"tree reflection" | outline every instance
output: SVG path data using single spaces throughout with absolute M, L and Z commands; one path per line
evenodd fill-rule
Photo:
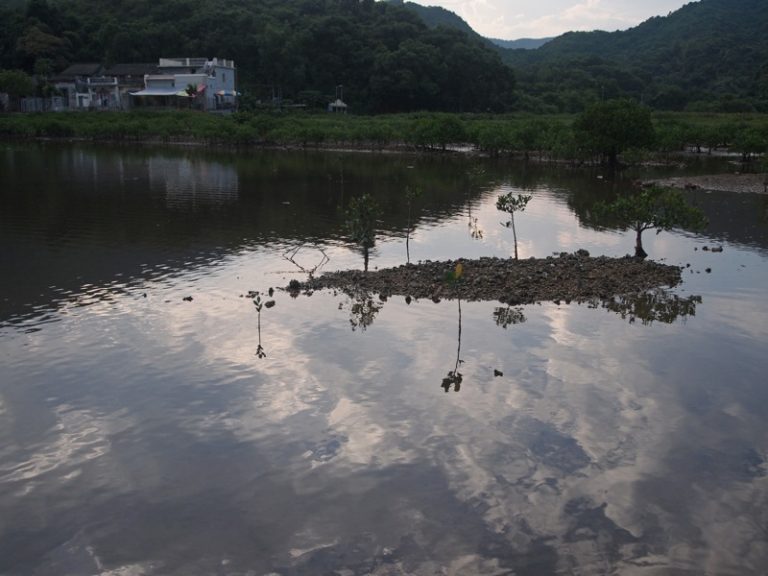
M 702 303 L 702 297 L 697 295 L 682 297 L 660 288 L 648 292 L 618 296 L 600 302 L 601 307 L 616 313 L 631 323 L 639 319 L 643 325 L 649 325 L 655 322 L 670 324 L 680 319 L 684 320 L 695 315 L 697 305 Z
M 472 238 L 478 240 L 483 240 L 484 231 L 479 227 L 478 218 L 472 215 L 472 206 L 473 194 L 482 188 L 483 183 L 486 179 L 485 169 L 479 165 L 475 165 L 467 171 L 467 201 L 468 227 Z
M 441 386 L 447 394 L 453 386 L 454 392 L 459 392 L 463 378 L 462 374 L 457 370 L 464 361 L 460 359 L 461 351 L 462 323 L 461 306 L 461 302 L 460 298 L 457 298 L 458 306 L 458 343 L 455 364 L 453 370 L 448 372 L 446 377 L 442 378 Z
M 365 331 L 373 322 L 376 316 L 383 306 L 384 303 L 376 302 L 372 294 L 364 292 L 359 292 L 355 293 L 349 293 L 351 303 L 349 319 L 352 331 L 360 330 Z
M 521 324 L 527 321 L 527 319 L 524 314 L 522 307 L 515 307 L 510 306 L 506 307 L 498 307 L 494 309 L 493 316 L 496 325 L 506 330 L 511 325 Z
M 364 271 L 368 272 L 370 250 L 375 244 L 376 236 L 376 232 L 375 228 L 377 220 L 381 213 L 380 207 L 374 198 L 365 192 L 360 198 L 351 198 L 346 214 L 347 218 L 346 225 L 350 235 L 351 240 L 359 246 L 363 252 L 364 262 Z
M 255 292 L 248 295 L 254 297 L 253 300 L 257 313 L 257 324 L 258 342 L 256 354 L 259 359 L 263 359 L 267 355 L 262 345 L 261 334 L 261 313 L 264 303 L 261 298 L 258 292 Z
M 320 252 L 321 257 L 317 264 L 309 269 L 296 261 L 296 257 L 301 250 L 307 247 L 307 245 L 303 243 L 298 245 L 295 249 L 290 249 L 283 254 L 283 258 L 297 267 L 302 272 L 307 274 L 310 280 L 314 277 L 315 272 L 329 262 L 330 262 L 330 258 L 324 250 L 318 246 L 312 246 L 311 248 L 315 249 Z
M 471 198 L 467 200 L 468 226 L 468 230 L 469 228 L 471 238 L 477 240 L 482 240 L 484 235 L 483 231 L 480 227 L 478 221 L 478 217 L 473 216 L 472 211 L 472 202 Z

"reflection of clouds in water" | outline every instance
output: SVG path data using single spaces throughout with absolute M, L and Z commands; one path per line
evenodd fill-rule
M 752 300 L 728 297 L 708 296 L 704 313 L 716 316 L 727 325 L 726 329 L 730 332 L 734 331 L 750 341 L 768 341 L 768 306 L 757 307 Z
M 636 340 L 626 333 L 633 328 L 612 316 L 597 318 L 585 308 L 544 306 L 542 315 L 550 325 L 551 335 L 532 350 L 543 362 L 521 359 L 520 365 L 543 366 L 543 370 L 505 368 L 514 382 L 509 390 L 491 389 L 497 410 L 487 412 L 487 403 L 466 402 L 461 413 L 453 412 L 432 434 L 428 451 L 449 480 L 457 497 L 482 511 L 489 530 L 504 535 L 519 552 L 529 550 L 541 538 L 551 538 L 559 551 L 561 570 L 608 570 L 617 566 L 643 574 L 640 565 L 716 566 L 718 573 L 739 565 L 740 553 L 753 568 L 768 560 L 763 519 L 750 505 L 766 499 L 766 487 L 763 478 L 739 486 L 715 484 L 708 488 L 726 499 L 721 503 L 706 490 L 687 489 L 683 483 L 691 480 L 691 470 L 669 456 L 674 449 L 688 450 L 718 441 L 719 433 L 690 435 L 684 431 L 691 416 L 676 395 L 676 388 L 659 379 L 658 373 L 649 367 Z M 721 481 L 726 469 L 738 467 L 738 462 L 728 462 L 716 475 Z M 506 406 L 509 416 L 499 419 L 500 406 Z M 708 526 L 697 537 L 691 526 Z M 592 322 L 585 323 L 582 314 L 591 314 Z M 713 524 L 703 513 L 718 520 Z M 480 423 L 495 423 L 492 429 Z
M 99 416 L 85 410 L 77 410 L 63 404 L 54 409 L 56 424 L 48 433 L 49 441 L 45 444 L 34 447 L 31 453 L 0 469 L 0 483 L 8 483 L 18 485 L 18 495 L 26 495 L 51 480 L 46 477 L 55 472 L 59 481 L 68 481 L 77 478 L 82 472 L 82 467 L 90 461 L 98 459 L 110 451 L 110 436 L 129 427 L 124 415 L 114 414 Z
M 296 425 L 295 417 L 302 417 L 301 431 L 306 436 L 319 435 L 319 440 L 308 447 L 313 465 L 333 459 L 335 464 L 361 468 L 384 467 L 411 461 L 413 454 L 398 448 L 396 438 L 408 436 L 405 428 L 379 425 L 369 405 L 345 396 L 348 391 L 343 383 L 370 381 L 379 385 L 388 368 L 379 360 L 371 360 L 351 371 L 334 358 L 312 358 L 304 352 L 297 338 L 305 336 L 284 319 L 286 314 L 294 318 L 293 305 L 283 294 L 277 294 L 279 305 L 262 311 L 262 334 L 268 357 L 262 362 L 256 363 L 256 316 L 251 300 L 246 298 L 216 303 L 216 296 L 209 293 L 194 299 L 195 306 L 172 305 L 147 336 L 158 341 L 177 342 L 179 346 L 187 346 L 194 332 L 207 334 L 205 339 L 196 339 L 198 361 L 216 368 L 229 367 L 235 372 L 252 370 L 254 377 L 238 379 L 238 405 L 183 421 L 189 433 L 205 436 L 222 427 L 244 441 L 260 439 L 276 432 L 275 425 Z M 330 309 L 334 301 L 319 293 L 313 301 L 323 300 Z M 338 438 L 345 439 L 332 450 L 328 449 Z M 299 307 L 305 312 L 306 300 L 299 300 Z M 222 315 L 228 315 L 232 322 L 222 322 Z
M 295 492 L 296 505 L 320 501 L 309 513 L 290 520 L 296 532 L 288 547 L 294 565 L 312 567 L 354 549 L 358 542 L 338 526 L 351 521 L 375 531 L 364 549 L 367 558 L 382 554 L 381 541 L 408 560 L 427 550 L 436 560 L 405 562 L 406 573 L 425 574 L 444 569 L 473 573 L 495 573 L 504 554 L 535 556 L 542 545 L 556 550 L 562 572 L 619 570 L 644 574 L 641 563 L 695 567 L 707 564 L 726 571 L 743 555 L 745 564 L 757 565 L 766 554 L 761 544 L 744 544 L 759 535 L 756 514 L 748 502 L 763 503 L 762 479 L 742 480 L 743 486 L 686 486 L 693 476 L 687 466 L 676 463 L 675 450 L 684 452 L 717 442 L 719 433 L 692 430 L 673 379 L 668 386 L 666 365 L 654 368 L 644 355 L 646 339 L 676 338 L 684 327 L 640 328 L 599 310 L 549 304 L 523 308 L 529 322 L 503 330 L 493 324 L 494 303 L 463 303 L 464 325 L 462 353 L 467 384 L 459 394 L 443 395 L 436 378 L 455 354 L 456 302 L 406 304 L 392 297 L 367 333 L 351 333 L 346 311 L 337 311 L 338 300 L 325 293 L 293 301 L 280 292 L 275 308 L 263 311 L 262 326 L 269 357 L 265 363 L 255 360 L 256 314 L 250 300 L 213 287 L 198 286 L 193 303 L 181 303 L 181 287 L 168 303 L 137 301 L 148 309 L 132 318 L 146 348 L 162 347 L 170 371 L 195 375 L 188 385 L 209 391 L 217 400 L 179 406 L 169 420 L 200 441 L 221 439 L 223 431 L 262 454 L 267 468 Z M 484 538 L 497 538 L 497 547 L 476 552 L 478 545 L 457 527 L 441 537 L 449 546 L 435 550 L 430 539 L 445 528 L 431 517 L 442 505 Z M 448 486 L 402 482 L 402 497 L 387 479 L 409 474 L 409 469 L 428 469 Z M 168 465 L 147 454 L 149 480 L 132 479 L 134 488 L 157 491 Z M 358 503 L 369 498 L 391 508 L 380 528 L 375 508 L 356 509 Z M 745 418 L 742 406 L 732 401 L 726 408 L 733 418 Z M 421 547 L 415 552 L 400 540 L 413 536 Z M 195 370 L 183 372 L 176 363 L 189 362 L 193 353 Z M 491 367 L 501 367 L 506 377 L 493 379 Z M 441 503 L 430 502 L 423 493 L 434 490 Z
M 407 463 L 415 458 L 415 453 L 411 450 L 403 450 L 399 448 L 401 440 L 407 437 L 408 427 L 405 423 L 394 429 L 389 426 L 385 427 L 375 422 L 375 414 L 361 403 L 356 403 L 349 399 L 342 397 L 327 418 L 329 429 L 348 438 L 339 455 L 342 462 L 354 467 L 364 466 L 367 470 Z

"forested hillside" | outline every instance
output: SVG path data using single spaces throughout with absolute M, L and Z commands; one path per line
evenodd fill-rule
M 321 105 L 342 84 L 346 101 L 357 111 L 387 112 L 429 109 L 452 111 L 505 111 L 513 105 L 514 76 L 511 69 L 503 64 L 498 54 L 481 40 L 454 29 L 443 27 L 431 29 L 416 15 L 402 6 L 371 0 L 112 0 L 32 0 L 24 4 L 0 0 L 0 68 L 18 68 L 42 76 L 53 74 L 72 62 L 151 62 L 162 56 L 215 56 L 236 60 L 241 89 L 253 98 L 270 99 L 275 96 L 298 103 Z
M 321 108 L 342 84 L 345 98 L 355 112 L 391 112 L 429 110 L 464 112 L 521 110 L 546 113 L 579 112 L 598 100 L 628 97 L 660 110 L 727 111 L 768 111 L 768 0 L 699 0 L 667 16 L 655 17 L 628 31 L 567 33 L 534 50 L 505 49 L 473 32 L 466 22 L 448 10 L 395 0 L 0 0 L 0 69 L 22 69 L 41 78 L 49 77 L 73 62 L 151 62 L 162 56 L 216 56 L 236 60 L 243 103 L 274 100 Z
M 768 2 L 764 0 L 702 0 L 687 5 L 668 16 L 652 18 L 631 30 L 616 32 L 568 33 L 554 39 L 535 51 L 510 51 L 503 57 L 518 73 L 519 87 L 543 108 L 550 110 L 580 110 L 585 100 L 628 96 L 641 100 L 657 109 L 678 110 L 686 108 L 736 111 L 768 108 Z

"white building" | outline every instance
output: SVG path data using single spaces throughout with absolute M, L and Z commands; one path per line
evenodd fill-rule
M 160 58 L 157 73 L 144 75 L 144 89 L 130 94 L 136 107 L 152 106 L 180 108 L 187 107 L 209 111 L 222 110 L 231 110 L 235 108 L 238 94 L 236 90 L 236 73 L 234 61 L 215 58 L 211 59 L 201 58 Z
M 71 110 L 82 109 L 92 109 L 113 110 L 121 108 L 121 99 L 118 87 L 118 82 L 115 77 L 103 74 L 103 70 L 100 64 L 73 64 L 52 79 L 52 83 L 62 96 L 65 102 L 64 107 Z

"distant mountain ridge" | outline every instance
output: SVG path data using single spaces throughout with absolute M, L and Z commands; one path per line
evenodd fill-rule
M 454 28 L 481 39 L 490 45 L 507 49 L 536 49 L 552 39 L 552 37 L 536 39 L 532 38 L 525 38 L 510 40 L 483 37 L 478 33 L 462 18 L 453 12 L 444 8 L 436 6 L 425 6 L 412 2 L 407 2 L 403 0 L 387 0 L 388 2 L 402 6 L 418 15 L 428 27 L 433 28 L 444 26 Z
M 533 50 L 537 49 L 555 38 L 553 37 L 546 37 L 544 38 L 522 38 L 514 40 L 507 40 L 492 38 L 487 38 L 492 42 L 498 46 L 503 48 L 512 50 L 516 49 Z

